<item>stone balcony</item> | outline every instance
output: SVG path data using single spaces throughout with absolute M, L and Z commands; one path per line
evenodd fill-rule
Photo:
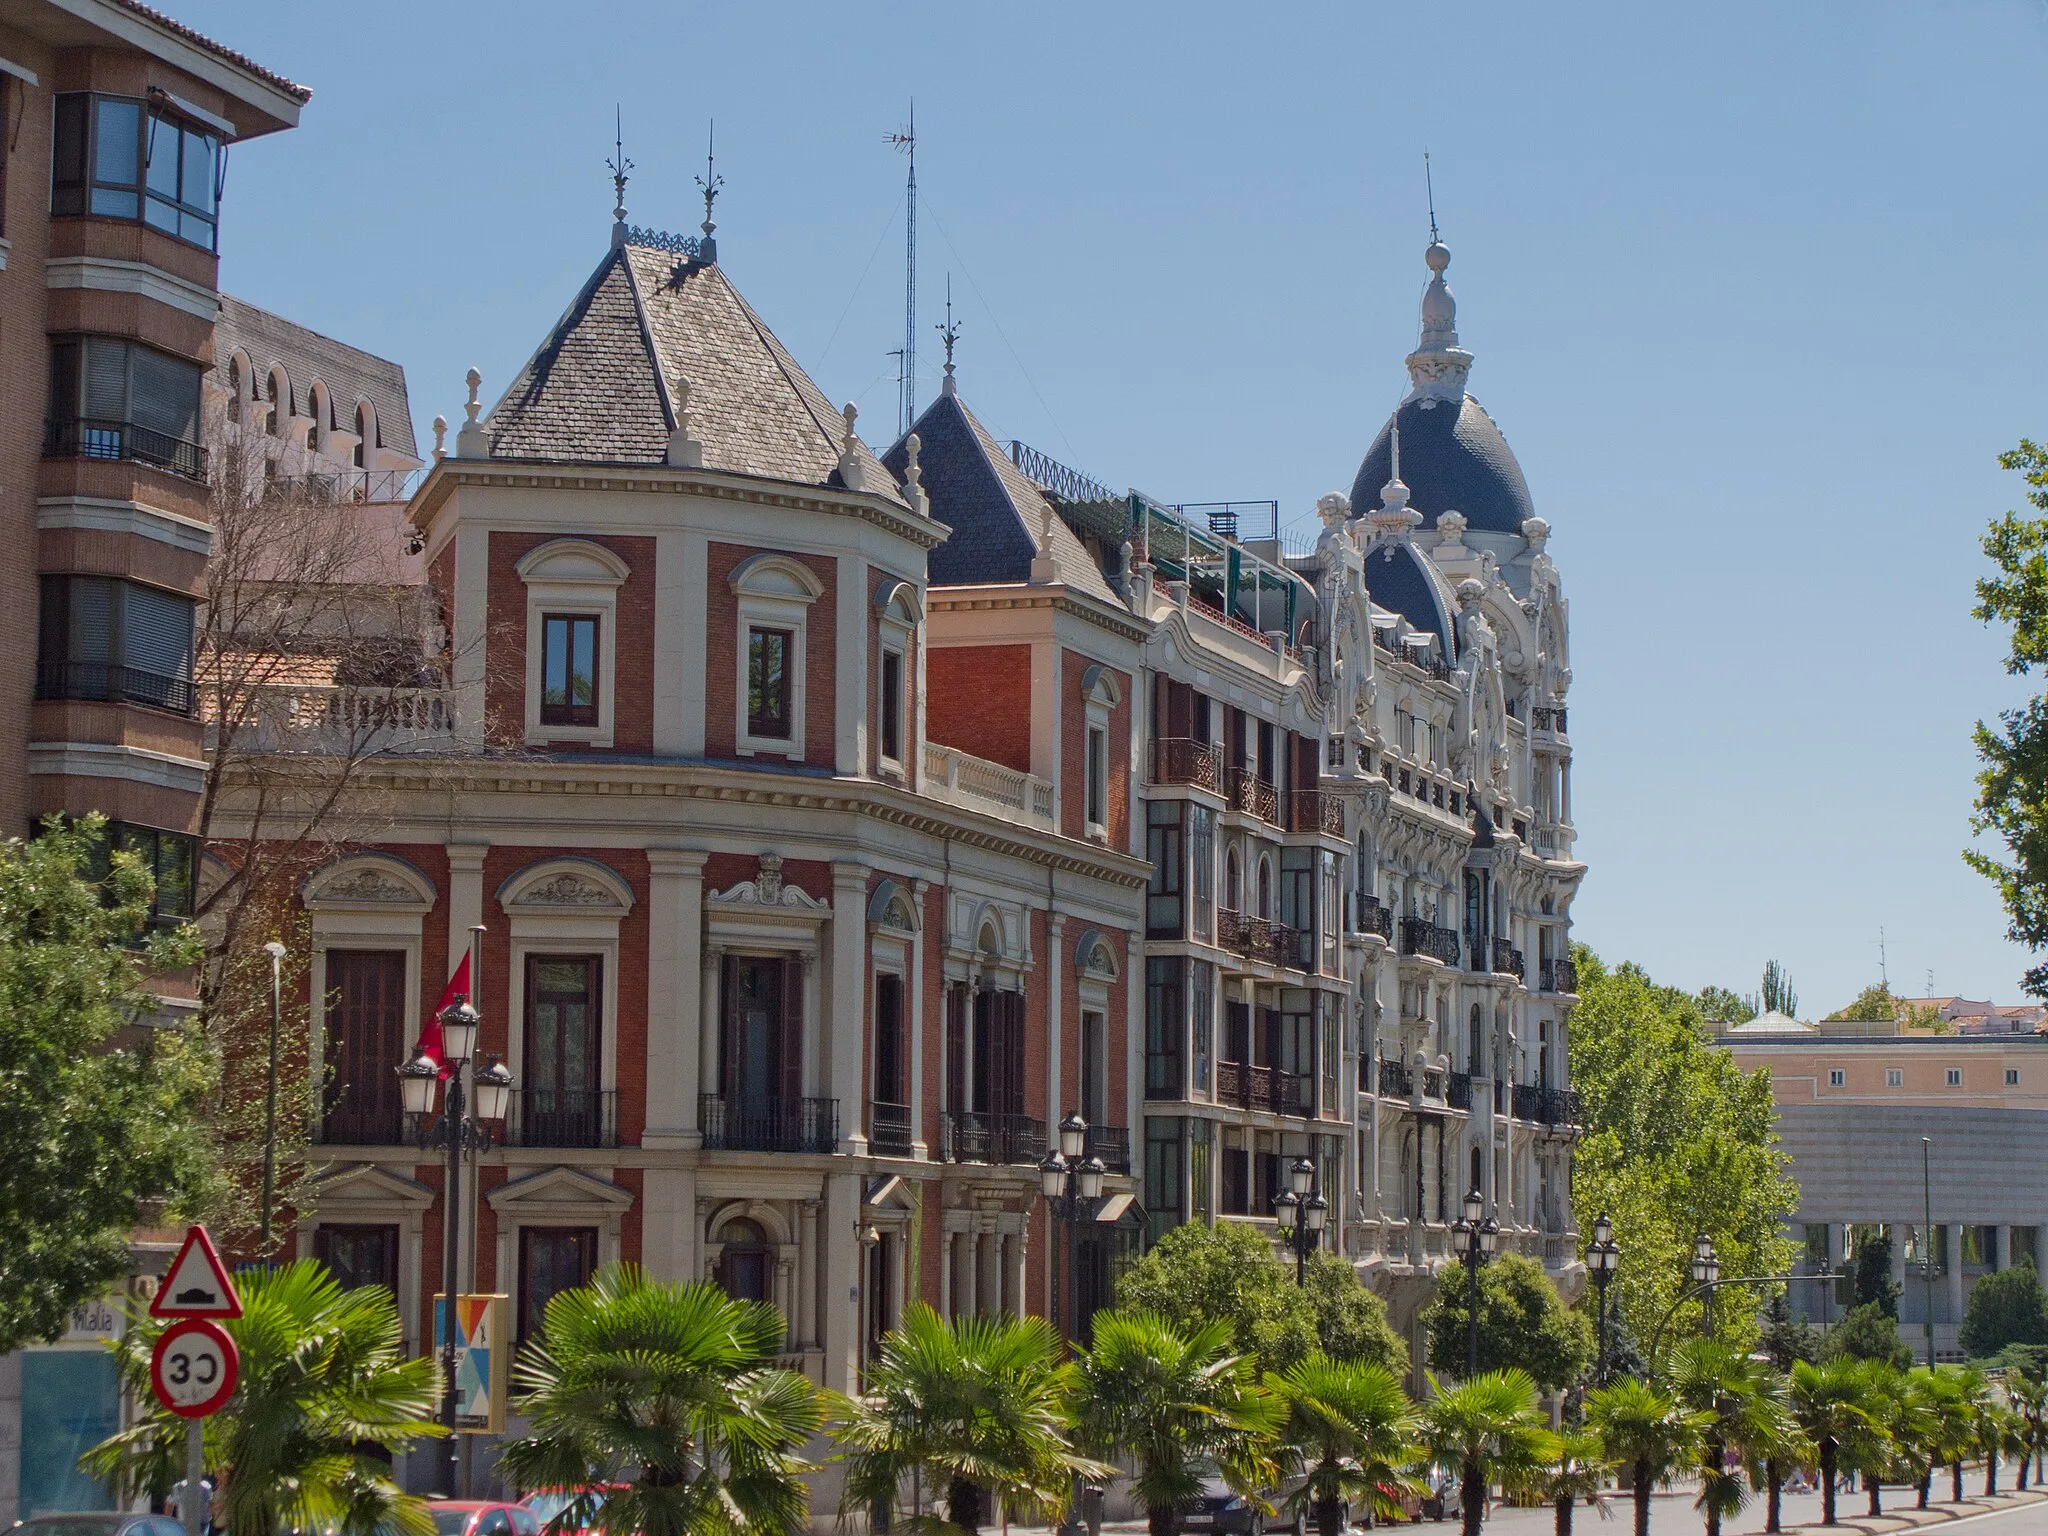
M 927 742 L 924 746 L 922 792 L 933 798 L 1048 833 L 1057 831 L 1052 782 L 937 743 Z

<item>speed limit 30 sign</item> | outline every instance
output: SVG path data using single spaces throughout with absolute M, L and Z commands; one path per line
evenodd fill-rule
M 225 1405 L 235 1389 L 239 1368 L 238 1352 L 231 1338 L 216 1324 L 204 1318 L 186 1318 L 171 1325 L 158 1339 L 151 1360 L 152 1391 L 164 1408 L 177 1415 L 195 1419 L 211 1415 Z

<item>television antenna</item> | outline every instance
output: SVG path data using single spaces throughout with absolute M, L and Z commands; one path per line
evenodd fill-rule
M 901 352 L 898 435 L 908 431 L 915 418 L 916 387 L 917 197 L 915 165 L 916 142 L 913 98 L 906 126 L 886 137 L 886 143 L 906 153 L 909 161 L 906 194 L 906 283 L 904 343 Z

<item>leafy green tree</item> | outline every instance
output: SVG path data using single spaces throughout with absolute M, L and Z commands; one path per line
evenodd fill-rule
M 1797 999 L 1789 973 L 1774 958 L 1766 961 L 1761 982 L 1761 999 L 1764 1012 L 1776 1012 L 1792 1017 L 1797 1017 Z
M 967 1317 L 946 1321 L 924 1302 L 908 1306 L 901 1326 L 886 1336 L 859 1398 L 832 1395 L 833 1433 L 848 1468 L 840 1512 L 867 1512 L 880 1505 L 894 1511 L 906 1483 L 914 1490 L 908 1526 L 916 1532 L 978 1532 L 988 1515 L 983 1492 L 993 1493 L 999 1508 L 1025 1515 L 1042 1515 L 1064 1505 L 1073 1477 L 1106 1475 L 1108 1469 L 1071 1451 L 1068 1442 L 1071 1371 L 1060 1364 L 1060 1343 L 1043 1318 Z M 923 1490 L 945 1491 L 949 1519 L 927 1516 L 922 1505 Z
M 1825 1022 L 1846 1022 L 1893 1023 L 1898 1018 L 1899 1002 L 1889 990 L 1887 982 L 1881 981 L 1865 987 L 1848 1005 L 1825 1016 Z
M 1489 1487 L 1497 1484 L 1510 1494 L 1536 1487 L 1556 1452 L 1556 1438 L 1548 1429 L 1538 1404 L 1536 1386 L 1527 1371 L 1514 1368 L 1484 1373 L 1445 1391 L 1432 1379 L 1433 1398 L 1424 1411 L 1425 1435 L 1435 1460 L 1462 1468 L 1461 1500 L 1464 1536 L 1479 1536 Z
M 1566 1309 L 1541 1265 L 1520 1254 L 1500 1254 L 1480 1268 L 1478 1364 L 1481 1373 L 1516 1368 L 1526 1371 L 1541 1390 L 1554 1391 L 1576 1381 L 1593 1359 L 1597 1343 L 1585 1314 Z M 1440 1373 L 1462 1375 L 1467 1366 L 1470 1271 L 1455 1265 L 1438 1276 L 1437 1290 L 1423 1313 L 1430 1366 Z
M 1656 984 L 1641 968 L 1627 963 L 1610 969 L 1582 945 L 1574 949 L 1582 1001 L 1574 1011 L 1569 1040 L 1571 1079 L 1584 1104 L 1586 1129 L 1574 1158 L 1573 1194 L 1581 1232 L 1589 1232 L 1601 1211 L 1609 1213 L 1627 1253 L 1609 1296 L 1634 1338 L 1646 1341 L 1686 1287 L 1695 1237 L 1703 1230 L 1711 1237 L 1726 1275 L 1784 1273 L 1793 1251 L 1781 1233 L 1784 1214 L 1798 1207 L 1798 1195 L 1775 1131 L 1776 1112 L 1767 1069 L 1741 1073 L 1726 1051 L 1716 1048 L 1693 995 Z M 1755 1319 L 1723 1306 L 1720 1331 L 1731 1344 L 1746 1345 L 1754 1341 Z M 1697 1331 L 1699 1303 L 1686 1302 L 1671 1326 Z
M 406 1359 L 400 1319 L 389 1292 L 378 1286 L 346 1290 L 316 1261 L 300 1260 L 276 1269 L 244 1271 L 237 1279 L 244 1315 L 222 1323 L 241 1355 L 239 1383 L 227 1406 L 205 1421 L 205 1463 L 217 1486 L 216 1522 L 235 1536 L 272 1536 L 284 1530 L 329 1530 L 345 1536 L 433 1536 L 434 1524 L 423 1502 L 400 1491 L 374 1450 L 392 1453 L 442 1432 L 433 1417 L 441 1377 L 433 1357 Z M 138 1421 L 87 1452 L 80 1465 L 125 1498 L 161 1497 L 182 1473 L 188 1422 L 155 1405 L 149 1386 L 150 1357 L 163 1326 L 137 1305 L 115 1350 L 121 1374 L 143 1411 Z
M 1296 1285 L 1291 1264 L 1282 1264 L 1268 1238 L 1245 1223 L 1225 1222 L 1212 1227 L 1192 1221 L 1171 1230 L 1120 1277 L 1115 1297 L 1119 1309 L 1153 1312 L 1184 1334 L 1219 1318 L 1231 1321 L 1238 1352 L 1254 1356 L 1265 1371 L 1282 1371 L 1319 1349 L 1335 1358 L 1365 1359 L 1404 1374 L 1408 1364 L 1406 1345 L 1387 1322 L 1383 1303 L 1359 1283 L 1354 1269 L 1339 1256 L 1322 1251 L 1310 1257 L 1303 1285 Z
M 1745 997 L 1718 985 L 1708 985 L 1697 994 L 1697 1001 L 1704 1019 L 1709 1022 L 1737 1025 L 1751 1021 L 1757 1017 L 1758 1010 L 1754 996 Z
M 1824 1526 L 1836 1524 L 1836 1481 L 1843 1469 L 1854 1471 L 1882 1459 L 1886 1438 L 1873 1404 L 1871 1375 L 1866 1361 L 1843 1355 L 1818 1365 L 1798 1361 L 1792 1368 L 1790 1394 L 1791 1408 L 1803 1434 L 1816 1449 L 1820 1472 Z
M 68 827 L 51 817 L 38 838 L 0 843 L 0 1077 L 6 1109 L 0 1121 L 0 1335 L 0 1353 L 63 1333 L 73 1307 L 99 1296 L 126 1270 L 128 1240 L 144 1201 L 162 1201 L 168 1221 L 198 1214 L 222 1186 L 199 1119 L 217 1078 L 214 1056 L 192 1029 L 137 1027 L 162 1009 L 149 975 L 194 963 L 199 948 L 192 932 L 145 934 L 154 882 L 133 853 L 106 850 L 107 825 L 94 815 Z M 102 881 L 80 873 L 97 864 L 107 871 Z
M 1858 1244 L 1852 1275 L 1853 1307 L 1875 1306 L 1888 1317 L 1896 1319 L 1900 1286 L 1892 1277 L 1892 1244 L 1889 1236 L 1881 1235 Z
M 1605 1458 L 1616 1466 L 1630 1469 L 1636 1536 L 1650 1536 L 1652 1490 L 1690 1464 L 1704 1428 L 1700 1414 L 1679 1403 L 1671 1394 L 1631 1377 L 1588 1393 L 1585 1408 L 1586 1427 L 1599 1439 Z
M 2048 701 L 2037 692 L 2020 708 L 2001 712 L 1996 730 L 1979 720 L 1973 738 L 1981 765 L 1971 824 L 1973 834 L 1997 833 L 2013 861 L 2006 864 L 1976 848 L 1964 849 L 1963 859 L 1997 886 L 2008 917 L 2008 936 L 2033 951 L 2048 946 Z M 2048 517 L 2009 512 L 1990 525 L 1981 547 L 1996 572 L 1977 582 L 1974 618 L 2008 627 L 2007 674 L 2025 676 L 2048 659 Z M 2025 439 L 1998 459 L 2002 468 L 2021 473 L 2027 486 L 2025 497 L 2037 513 L 2048 514 L 2048 448 Z M 2029 967 L 2021 983 L 2031 995 L 2048 998 L 2048 963 Z
M 612 1265 L 585 1286 L 558 1292 L 546 1305 L 544 1337 L 523 1347 L 514 1374 L 530 1433 L 503 1446 L 498 1465 L 519 1488 L 604 1488 L 605 1523 L 646 1536 L 696 1536 L 708 1532 L 795 1536 L 809 1529 L 808 1494 L 798 1450 L 823 1422 L 822 1402 L 807 1379 L 774 1364 L 784 1338 L 780 1313 L 765 1303 L 732 1300 L 709 1282 L 674 1284 L 655 1281 L 633 1265 Z M 588 1524 L 596 1505 L 586 1493 L 560 1517 L 563 1529 Z
M 1344 1525 L 1342 1510 L 1347 1502 L 1377 1519 L 1398 1519 L 1402 1507 L 1398 1495 L 1412 1484 L 1405 1469 L 1419 1454 L 1417 1414 L 1391 1371 L 1374 1362 L 1333 1360 L 1316 1354 L 1281 1373 L 1267 1375 L 1267 1388 L 1285 1412 L 1282 1441 L 1299 1457 L 1306 1477 L 1295 1499 L 1313 1511 L 1319 1536 L 1338 1536 Z
M 1962 1349 L 1973 1358 L 1993 1357 L 2010 1344 L 2048 1345 L 2048 1295 L 2032 1262 L 2023 1261 L 2017 1265 L 1980 1278 L 1971 1291 L 1958 1337 Z
M 1569 1430 L 1558 1436 L 1554 1458 L 1538 1480 L 1537 1491 L 1554 1506 L 1554 1536 L 1572 1536 L 1574 1507 L 1582 1501 L 1592 1504 L 1606 1518 L 1605 1486 L 1614 1469 L 1598 1436 L 1585 1429 Z
M 1089 1454 L 1133 1467 L 1132 1491 L 1145 1508 L 1150 1536 L 1173 1536 L 1176 1506 L 1200 1493 L 1202 1461 L 1213 1462 L 1238 1493 L 1252 1498 L 1272 1481 L 1276 1468 L 1270 1446 L 1282 1418 L 1278 1402 L 1261 1384 L 1250 1358 L 1235 1351 L 1232 1324 L 1220 1318 L 1186 1335 L 1152 1312 L 1112 1311 L 1095 1315 L 1091 1348 L 1075 1362 L 1071 1401 L 1077 1443 Z
M 1823 1347 L 1825 1357 L 1879 1362 L 1902 1370 L 1912 1363 L 1912 1349 L 1900 1338 L 1896 1320 L 1879 1302 L 1868 1302 L 1848 1309 L 1841 1321 L 1827 1333 Z
M 1782 1293 L 1774 1297 L 1766 1310 L 1766 1318 L 1759 1347 L 1778 1372 L 1788 1372 L 1793 1362 L 1801 1359 L 1812 1361 L 1819 1358 L 1822 1342 L 1820 1331 L 1808 1324 L 1791 1318 Z

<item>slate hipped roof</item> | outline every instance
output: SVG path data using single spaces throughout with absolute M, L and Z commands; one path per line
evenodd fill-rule
M 718 267 L 657 248 L 626 244 L 610 251 L 485 420 L 493 457 L 564 462 L 658 465 L 665 463 L 676 410 L 671 391 L 678 377 L 688 381 L 691 436 L 702 444 L 704 468 L 808 484 L 837 486 L 843 419 Z M 870 449 L 856 442 L 856 455 L 868 469 L 866 484 L 883 485 L 885 480 Z
M 1038 486 L 1023 473 L 957 394 L 941 393 L 911 428 L 920 438 L 920 472 L 933 517 L 953 530 L 946 541 L 931 550 L 927 560 L 932 587 L 1029 582 L 1032 561 L 1051 506 Z M 1058 515 L 1050 516 L 1051 550 L 1060 583 L 1121 607 L 1121 602 L 1077 535 Z M 904 438 L 883 455 L 883 466 L 900 480 L 908 463 Z

